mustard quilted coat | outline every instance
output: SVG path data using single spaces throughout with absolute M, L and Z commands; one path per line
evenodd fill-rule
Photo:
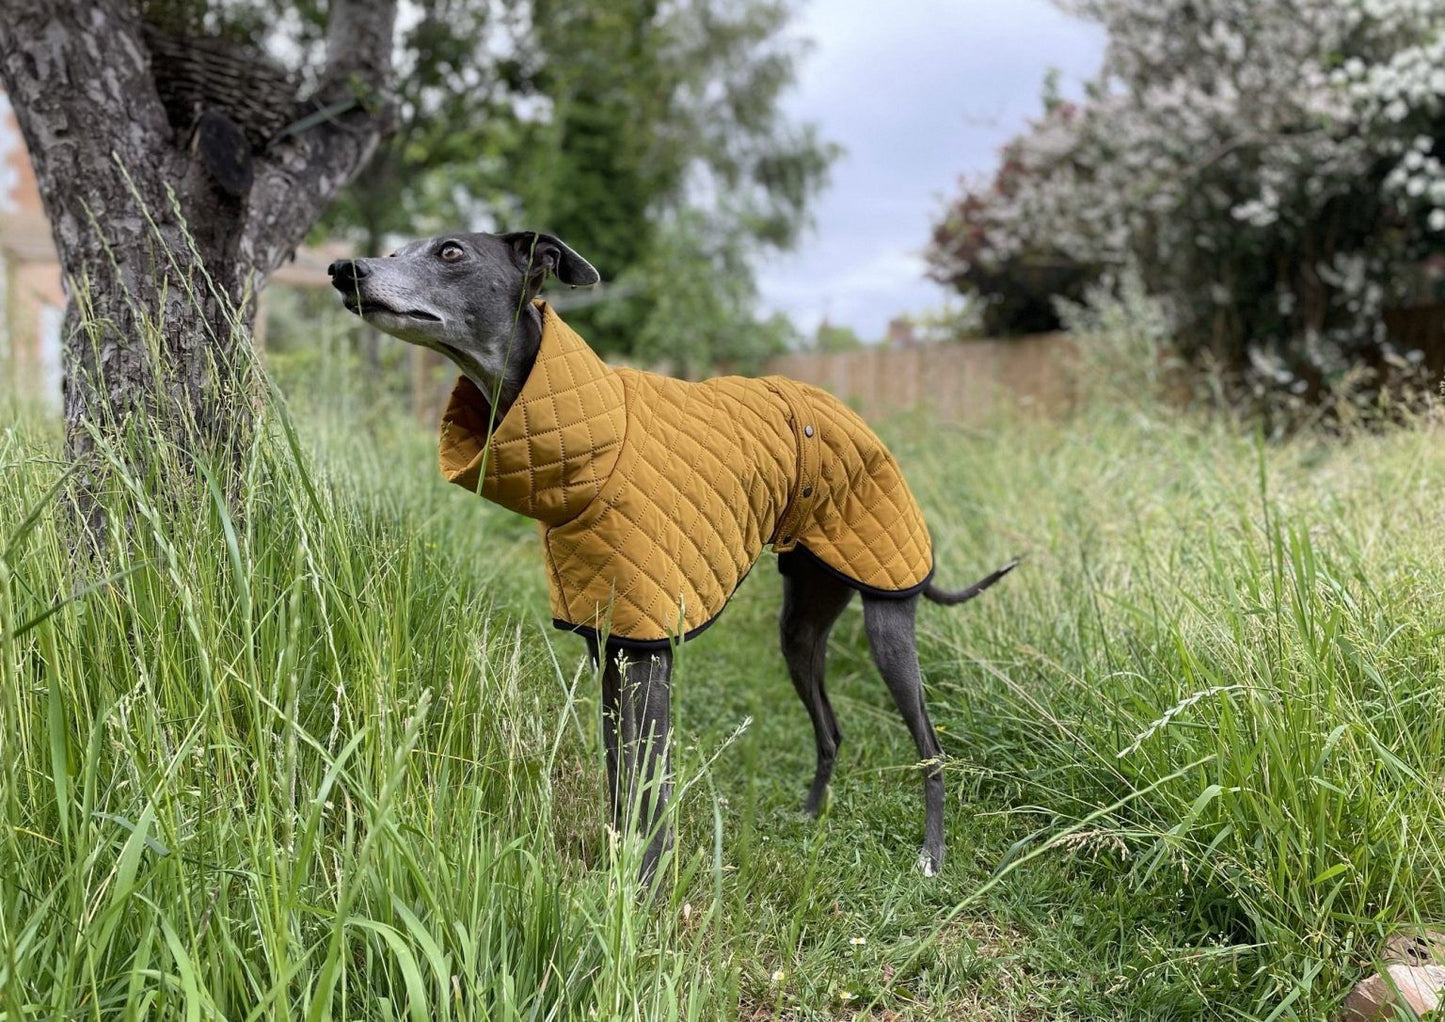
M 788 556 L 809 555 L 851 585 L 870 594 L 904 597 L 921 591 L 932 574 L 931 542 L 923 517 L 888 450 L 857 415 L 825 391 L 781 377 L 723 377 L 694 384 L 632 369 L 609 367 L 543 302 L 541 350 L 518 398 L 488 438 L 490 403 L 468 377 L 459 378 L 443 417 L 439 456 L 445 478 L 541 523 L 555 626 L 637 648 L 654 648 L 695 634 L 714 620 L 766 545 Z

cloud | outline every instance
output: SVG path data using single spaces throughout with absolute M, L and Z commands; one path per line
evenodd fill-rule
M 1104 41 L 1098 29 L 1066 15 L 1043 0 L 896 0 L 881 6 L 874 0 L 816 0 L 801 10 L 796 34 L 813 40 L 814 49 L 803 63 L 798 87 L 785 102 L 792 117 L 818 122 L 824 137 L 842 144 L 847 151 L 834 167 L 832 185 L 815 207 L 817 226 L 793 253 L 766 261 L 761 272 L 764 306 L 792 314 L 803 329 L 811 329 L 823 314 L 869 338 L 880 337 L 893 316 L 940 304 L 950 293 L 923 278 L 922 254 L 932 223 L 962 176 L 980 176 L 994 168 L 998 148 L 1038 112 L 1041 83 L 1051 65 L 1062 69 L 1065 91 L 1078 91 L 1080 81 L 1097 69 Z
M 846 324 L 862 330 L 857 324 L 885 322 L 907 309 L 897 304 L 898 295 L 933 290 L 926 305 L 939 305 L 949 296 L 947 291 L 922 279 L 926 268 L 921 254 L 893 247 L 860 253 L 857 258 L 815 277 L 798 271 L 810 261 L 808 252 L 764 266 L 761 281 L 764 301 L 771 308 L 783 308 L 801 329 L 810 334 L 825 317 L 834 324 Z M 862 334 L 868 340 L 882 337 L 883 326 Z

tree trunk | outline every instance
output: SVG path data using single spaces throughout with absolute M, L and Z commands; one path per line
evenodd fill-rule
M 127 0 L 8 0 L 0 25 L 0 73 L 30 153 L 70 297 L 65 318 L 65 414 L 68 451 L 96 465 L 95 439 L 120 438 L 128 425 L 149 420 L 186 453 L 207 455 L 222 465 L 237 464 L 252 435 L 256 393 L 251 372 L 250 337 L 256 294 L 269 274 L 292 252 L 335 194 L 369 158 L 387 125 L 389 107 L 383 103 L 390 60 L 395 0 L 332 0 L 326 65 L 310 109 L 327 105 L 327 116 L 303 120 L 308 109 L 296 102 L 295 131 L 252 151 L 250 177 L 238 187 L 203 157 L 195 125 L 173 125 L 157 89 L 154 60 L 134 5 Z M 344 101 L 360 92 L 372 105 Z

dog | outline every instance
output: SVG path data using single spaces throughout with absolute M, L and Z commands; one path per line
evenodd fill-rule
M 575 287 L 599 283 L 594 267 L 554 235 L 528 231 L 502 234 L 464 233 L 411 242 L 388 257 L 334 261 L 327 271 L 346 308 L 383 332 L 443 354 L 461 370 L 442 424 L 441 463 L 447 479 L 541 522 L 555 625 L 584 636 L 594 665 L 602 662 L 602 713 L 612 824 L 645 838 L 639 877 L 646 886 L 673 837 L 664 815 L 669 795 L 670 677 L 674 642 L 694 635 L 714 620 L 766 544 L 775 547 L 782 576 L 781 644 L 789 676 L 812 721 L 818 759 L 804 809 L 815 816 L 822 806 L 842 738 L 824 685 L 825 646 L 832 625 L 858 591 L 872 656 L 917 746 L 923 774 L 925 817 L 919 869 L 933 877 L 945 861 L 943 754 L 926 709 L 914 638 L 918 597 L 949 606 L 972 599 L 1014 569 L 1016 559 L 961 591 L 936 588 L 928 529 L 889 451 L 851 410 L 821 390 L 779 377 L 724 377 L 693 384 L 635 370 L 610 368 L 537 296 L 548 276 Z

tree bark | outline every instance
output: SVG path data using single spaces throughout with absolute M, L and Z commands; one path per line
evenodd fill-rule
M 28 147 L 62 267 L 69 299 L 64 323 L 66 439 L 70 454 L 96 463 L 95 440 L 122 436 L 129 426 L 148 419 L 184 451 L 234 466 L 252 437 L 256 396 L 249 355 L 256 294 L 269 274 L 291 253 L 331 200 L 370 157 L 389 122 L 388 92 L 395 0 L 332 0 L 326 64 L 312 108 L 327 106 L 331 113 L 256 152 L 250 188 L 237 195 L 207 170 L 189 129 L 173 127 L 161 100 L 138 12 L 129 0 L 7 0 L 0 22 L 0 75 Z M 306 114 L 298 100 L 297 121 Z

